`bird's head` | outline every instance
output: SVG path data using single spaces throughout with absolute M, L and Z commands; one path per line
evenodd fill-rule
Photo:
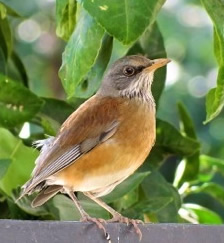
M 152 99 L 151 90 L 151 86 L 155 70 L 167 64 L 171 60 L 164 58 L 160 59 L 151 60 L 143 56 L 133 55 L 131 56 L 127 56 L 120 59 L 115 62 L 110 68 L 105 75 L 100 89 L 99 89 L 98 93 L 102 95 L 119 97 L 120 96 L 130 98 L 130 99 L 135 98 L 146 100 L 149 98 Z

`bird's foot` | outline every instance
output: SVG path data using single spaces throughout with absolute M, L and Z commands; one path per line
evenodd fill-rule
M 95 218 L 88 216 L 90 215 L 86 215 L 82 217 L 81 220 L 83 222 L 91 222 L 96 224 L 99 229 L 103 231 L 105 237 L 108 242 L 111 242 L 110 237 L 110 236 L 107 232 L 104 226 L 103 225 L 104 222 L 106 224 L 107 223 L 106 220 L 105 220 L 101 218 Z
M 141 220 L 135 219 L 130 219 L 121 215 L 122 214 L 115 214 L 117 215 L 113 215 L 113 218 L 106 221 L 109 222 L 115 222 L 126 223 L 127 225 L 132 224 L 134 228 L 136 233 L 139 237 L 139 241 L 141 241 L 142 237 L 142 233 L 138 226 L 138 224 L 143 224 L 145 223 Z

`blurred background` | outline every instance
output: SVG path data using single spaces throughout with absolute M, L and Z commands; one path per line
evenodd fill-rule
M 202 146 L 201 153 L 218 158 L 224 158 L 224 147 L 222 146 L 224 139 L 224 122 L 223 113 L 211 122 L 209 124 L 203 125 L 206 116 L 205 109 L 205 96 L 210 89 L 216 86 L 217 71 L 217 66 L 213 50 L 213 28 L 212 23 L 199 1 L 193 0 L 172 0 L 165 3 L 157 19 L 159 26 L 164 38 L 167 55 L 172 61 L 168 66 L 167 71 L 166 87 L 160 99 L 157 117 L 172 123 L 175 127 L 179 128 L 179 120 L 177 106 L 178 102 L 183 102 L 190 114 L 194 122 L 199 140 Z M 22 19 L 12 18 L 11 23 L 13 28 L 15 49 L 23 61 L 29 78 L 30 89 L 39 96 L 61 99 L 65 99 L 66 97 L 58 75 L 58 71 L 61 65 L 61 58 L 66 43 L 57 37 L 55 33 L 56 28 L 55 11 L 55 0 L 5 0 L 5 2 L 23 16 L 26 16 Z M 224 216 L 223 208 L 208 195 L 200 194 L 196 196 L 186 197 L 185 202 L 197 202 L 201 205 L 210 208 Z M 175 158 L 172 158 L 172 164 L 169 159 L 160 169 L 162 173 L 169 182 L 173 181 L 174 172 L 179 161 L 175 164 Z M 212 180 L 224 185 L 224 178 L 217 172 Z M 10 76 L 16 80 L 19 75 L 15 69 L 11 69 Z M 21 133 L 21 137 L 26 137 L 26 134 Z

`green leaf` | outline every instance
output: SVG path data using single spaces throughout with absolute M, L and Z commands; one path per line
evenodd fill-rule
M 63 54 L 63 58 L 62 65 L 60 69 L 59 74 L 66 92 L 69 98 L 73 97 L 77 87 L 85 76 L 88 73 L 95 62 L 101 46 L 103 37 L 104 31 L 99 25 L 86 11 L 82 10 L 80 14 L 80 18 L 77 25 L 75 30 L 71 36 Z
M 12 51 L 13 45 L 13 40 L 11 31 L 9 23 L 7 18 L 1 19 L 0 17 L 0 46 L 4 54 L 6 61 L 10 56 Z
M 105 201 L 108 202 L 108 203 L 116 200 L 122 197 L 129 192 L 135 189 L 150 173 L 151 172 L 137 172 L 135 173 L 129 177 L 123 182 L 119 185 L 109 194 L 101 198 Z
M 204 174 L 203 172 L 200 172 L 198 176 L 198 181 L 203 183 L 211 181 L 214 175 L 214 173 L 212 172 L 208 174 Z
M 41 113 L 42 113 L 60 123 L 61 125 L 75 109 L 70 105 L 64 101 L 51 98 L 43 98 L 44 102 L 45 101 L 44 105 L 41 109 Z
M 199 205 L 193 204 L 183 204 L 182 207 L 188 211 L 190 215 L 190 217 L 194 218 L 198 223 L 203 224 L 222 224 L 222 220 L 220 216 L 213 211 L 210 210 L 206 208 Z
M 4 53 L 1 46 L 0 47 L 0 73 L 5 74 L 6 74 L 7 70 L 7 65 Z
M 181 183 L 188 181 L 192 181 L 198 178 L 199 169 L 200 159 L 199 161 L 200 152 L 195 152 L 193 155 L 189 156 L 184 159 L 185 161 L 185 166 L 183 174 L 181 178 L 180 184 Z
M 178 222 L 178 216 L 177 218 L 179 208 L 181 207 L 181 198 L 177 190 L 170 184 L 168 184 L 168 187 L 172 196 L 172 202 L 170 202 L 167 206 L 163 208 L 157 213 L 157 217 L 159 222 Z
M 206 119 L 204 123 L 205 124 L 209 122 L 217 116 L 218 116 L 222 109 L 224 104 L 224 96 L 223 92 L 224 82 L 224 65 L 219 68 L 217 80 L 217 87 L 210 90 L 206 97 L 206 113 L 207 111 Z
M 7 10 L 4 4 L 0 2 L 0 18 L 2 19 L 6 18 L 7 14 Z
M 60 220 L 64 220 L 68 221 L 79 220 L 81 216 L 78 210 L 75 206 L 73 202 L 68 198 L 63 195 L 56 195 L 52 200 L 54 205 L 58 211 L 59 217 Z
M 3 178 L 7 171 L 10 165 L 11 161 L 10 159 L 0 159 L 0 180 Z
M 39 98 L 21 84 L 13 81 L 10 79 L 0 74 L 0 125 L 8 128 L 22 123 L 31 119 L 40 109 L 43 104 L 43 100 Z
M 153 167 L 154 168 L 159 168 L 161 165 L 169 156 L 174 155 L 183 157 L 190 156 L 196 152 L 199 151 L 200 146 L 199 142 L 194 139 L 187 137 L 183 136 L 179 131 L 170 124 L 167 122 L 157 119 L 156 140 L 156 142 L 151 151 L 147 159 L 142 168 L 146 169 L 147 170 Z
M 152 93 L 154 98 L 158 108 L 159 104 L 159 100 L 165 86 L 166 74 L 167 66 L 166 66 L 159 69 L 155 72 L 154 78 L 152 86 Z M 163 41 L 162 36 L 158 34 L 157 37 L 156 41 L 158 45 L 158 50 L 161 50 L 161 52 L 152 52 L 152 54 L 148 56 L 152 59 L 161 58 L 165 58 L 166 56 L 165 49 Z M 158 33 L 160 33 L 159 31 L 158 29 Z M 151 42 L 150 45 L 152 45 Z
M 223 23 L 221 22 L 214 24 L 215 25 L 214 30 L 214 50 L 217 61 L 220 66 L 223 64 L 224 60 L 223 61 L 224 50 L 222 45 L 223 41 L 222 35 L 224 34 L 222 33 L 220 27 L 222 26 L 217 26 L 218 28 L 217 30 L 216 25 Z M 217 21 L 223 21 L 223 11 L 222 13 L 218 12 L 216 13 L 220 16 L 213 16 L 214 20 L 216 18 L 218 18 Z M 222 9 L 224 5 L 222 5 L 220 11 Z M 219 3 L 217 4 L 220 4 L 220 0 Z M 215 23 L 215 20 L 214 21 Z
M 56 0 L 56 19 L 57 23 L 56 32 L 57 36 L 67 41 L 70 37 L 75 27 L 76 21 L 76 13 L 77 5 L 76 0 Z
M 13 219 L 27 219 L 28 215 L 22 210 L 17 206 L 11 198 L 7 198 L 6 201 L 7 201 L 7 205 L 9 210 L 9 217 Z
M 29 86 L 28 82 L 28 78 L 25 67 L 23 63 L 18 54 L 14 51 L 13 50 L 11 58 L 20 75 L 21 79 L 23 82 L 24 86 L 28 88 Z
M 7 14 L 13 17 L 20 17 L 22 16 L 15 11 L 15 10 L 8 6 L 4 3 L 3 4 L 0 0 L 0 18 L 4 19 L 7 15 Z
M 127 54 L 129 50 L 132 46 L 134 44 L 125 45 L 120 42 L 117 40 L 113 38 L 113 46 L 110 60 L 108 66 L 111 66 L 115 61 L 124 56 L 127 55 Z
M 212 0 L 214 1 L 206 0 L 202 0 L 202 2 L 204 6 L 212 20 L 214 25 L 214 47 L 215 53 L 219 66 L 218 76 L 217 81 L 217 87 L 210 90 L 206 98 L 206 108 L 207 114 L 205 123 L 209 122 L 210 121 L 216 117 L 221 111 L 223 107 L 224 103 L 224 95 L 223 91 L 224 87 L 224 34 L 223 30 L 224 22 L 224 2 L 221 0 Z
M 32 194 L 34 195 L 26 196 L 24 197 L 19 200 L 16 199 L 19 198 L 20 193 L 20 189 L 19 191 L 17 187 L 16 189 L 12 190 L 12 198 L 15 202 L 18 207 L 22 210 L 28 214 L 35 216 L 44 217 L 50 217 L 51 219 L 55 219 L 56 217 L 49 211 L 48 207 L 50 206 L 52 207 L 49 202 L 41 206 L 33 208 L 31 205 L 32 202 L 36 195 Z M 53 211 L 52 209 L 51 211 Z
M 190 192 L 193 193 L 200 193 L 200 192 L 209 194 L 210 195 L 216 199 L 218 201 L 224 206 L 224 190 L 223 186 L 220 185 L 212 182 L 207 182 L 209 183 L 204 183 L 203 185 L 199 186 L 193 186 L 190 188 Z
M 154 145 L 146 161 L 141 168 L 143 171 L 147 170 L 151 170 L 153 168 L 155 169 L 160 167 L 164 162 L 170 155 L 168 152 L 164 151 L 163 147 L 158 146 Z
M 220 172 L 223 174 L 224 174 L 224 160 L 212 157 L 205 155 L 201 155 L 200 158 L 201 170 L 205 170 L 210 174 L 212 171 L 213 170 Z
M 180 196 L 174 187 L 168 183 L 166 181 L 160 173 L 156 171 L 153 171 L 149 176 L 145 178 L 141 185 L 142 185 L 143 191 L 146 199 L 142 199 L 143 201 L 147 199 L 148 203 L 152 203 L 152 206 L 148 205 L 148 212 L 155 212 L 159 222 L 177 222 L 177 214 L 181 204 Z M 157 204 L 154 204 L 155 201 L 159 202 L 161 199 L 161 202 L 158 208 Z
M 0 200 L 0 209 L 1 207 L 0 215 L 0 219 L 8 219 L 9 217 L 9 213 L 10 215 L 8 205 L 5 199 L 2 203 Z
M 94 202 L 89 199 L 86 198 L 85 200 L 80 200 L 81 205 L 83 206 L 84 210 L 92 216 L 98 218 L 110 219 L 109 218 L 109 213 L 103 208 Z M 75 204 L 71 201 L 73 204 L 73 205 Z
M 29 178 L 32 170 L 34 166 L 34 162 L 39 152 L 34 150 L 33 148 L 26 147 L 21 140 L 15 137 L 7 130 L 3 128 L 0 128 L 0 158 L 6 158 L 12 160 L 6 172 L 0 181 L 0 189 L 6 193 L 7 195 L 11 195 L 12 190 L 21 185 L 25 183 Z
M 130 218 L 139 218 L 144 214 L 155 214 L 167 206 L 172 202 L 173 202 L 173 198 L 164 196 L 165 197 L 160 196 L 162 197 L 152 198 L 154 199 L 141 200 L 133 206 L 123 211 L 122 210 L 122 214 Z
M 132 190 L 126 194 L 118 200 L 114 202 L 113 201 L 113 206 L 119 211 L 123 210 L 121 209 L 126 209 L 131 207 L 133 205 L 137 203 L 139 199 L 139 187 L 136 187 L 136 188 Z
M 178 110 L 180 118 L 181 127 L 184 134 L 189 137 L 195 139 L 197 139 L 197 137 L 194 125 L 192 120 L 184 105 L 183 104 L 179 102 L 178 105 Z
M 161 147 L 163 148 L 166 153 L 179 155 L 184 156 L 188 156 L 193 154 L 197 151 L 199 150 L 200 146 L 198 142 L 194 139 L 181 135 L 179 131 L 170 124 L 167 122 L 157 119 L 157 131 L 156 129 L 157 135 L 156 146 Z
M 74 220 L 78 220 L 82 217 L 81 216 L 73 201 L 67 197 L 66 197 L 63 195 L 56 195 L 53 199 L 53 205 L 58 209 L 59 215 L 60 220 L 66 220 L 70 221 Z M 80 200 L 80 204 L 83 206 L 84 210 L 92 216 L 95 217 L 99 218 L 103 218 L 107 219 L 109 218 L 109 214 L 104 209 L 93 202 L 88 200 Z
M 91 69 L 90 71 L 83 80 L 78 86 L 75 92 L 75 96 L 81 98 L 87 98 L 93 95 L 98 89 L 101 83 L 102 78 L 105 70 L 110 59 L 112 49 L 113 39 L 112 37 L 106 34 L 105 33 L 100 51 L 97 57 L 96 61 L 94 65 Z
M 103 2 L 100 0 L 88 1 L 90 0 L 81 0 L 85 9 L 91 14 L 93 18 L 97 20 L 106 30 L 109 34 L 116 38 L 124 44 L 128 44 L 135 41 L 144 31 L 148 26 L 154 22 L 156 16 L 159 11 L 165 0 L 148 0 L 139 2 L 135 0 L 104 0 Z
M 40 123 L 43 129 L 44 129 L 44 133 L 51 136 L 55 136 L 57 133 L 57 132 L 60 128 L 60 124 L 56 121 L 52 119 L 47 116 L 43 115 L 41 115 L 41 121 Z
M 178 183 L 177 181 L 175 182 L 179 184 L 182 183 L 186 181 L 191 181 L 196 179 L 198 175 L 199 169 L 200 160 L 199 159 L 200 153 L 201 152 L 197 151 L 195 153 L 190 156 L 187 156 L 184 160 L 184 169 L 183 173 L 181 177 L 178 176 L 179 172 L 177 168 L 177 173 L 176 173 L 180 180 L 179 181 Z M 184 135 L 185 135 L 193 139 L 197 140 L 196 132 L 194 126 L 193 122 L 189 114 L 186 109 L 182 103 L 180 103 L 178 104 L 178 108 L 180 119 L 181 129 Z M 182 165 L 183 164 L 179 165 L 182 166 Z

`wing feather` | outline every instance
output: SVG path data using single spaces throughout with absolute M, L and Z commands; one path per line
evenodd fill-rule
M 45 140 L 36 141 L 37 146 L 42 146 L 40 155 L 36 161 L 36 166 L 33 171 L 32 178 L 22 187 L 24 188 L 22 196 L 28 193 L 32 193 L 38 185 L 47 179 L 47 178 L 73 163 L 84 154 L 87 153 L 97 145 L 109 139 L 117 130 L 119 126 L 119 99 L 98 97 L 94 96 L 82 105 L 65 121 L 56 137 L 51 137 Z

